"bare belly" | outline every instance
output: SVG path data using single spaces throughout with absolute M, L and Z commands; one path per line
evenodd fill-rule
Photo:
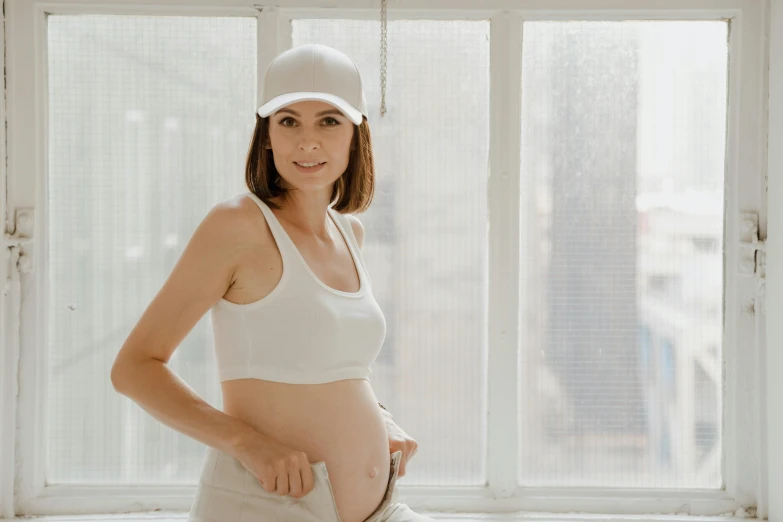
M 287 384 L 254 379 L 227 380 L 222 383 L 224 411 L 288 446 L 306 453 L 311 463 L 322 461 L 326 463 L 338 510 L 342 522 L 361 522 L 367 519 L 382 501 L 389 477 L 390 455 L 385 422 L 368 380 L 344 380 L 331 383 L 314 385 Z

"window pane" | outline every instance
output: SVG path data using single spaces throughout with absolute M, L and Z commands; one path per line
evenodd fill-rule
M 143 17 L 139 16 L 57 16 L 48 17 L 50 132 L 49 136 L 48 381 L 48 483 L 196 483 L 203 460 L 203 445 L 169 429 L 113 389 L 108 377 L 113 359 L 138 318 L 160 288 L 199 222 L 213 205 L 244 190 L 244 159 L 255 123 L 256 83 L 256 18 Z M 208 313 L 176 351 L 171 365 L 203 398 L 220 407 Z
M 521 406 L 520 482 L 527 485 L 717 488 L 721 486 L 722 241 L 727 59 L 727 23 L 725 22 L 534 22 L 524 23 L 522 175 L 522 257 L 523 333 L 521 351 Z
M 379 398 L 394 414 L 398 423 L 420 443 L 420 449 L 404 481 L 411 484 L 480 484 L 484 482 L 486 329 L 485 304 L 487 281 L 486 252 L 486 199 L 489 109 L 489 24 L 484 21 L 389 21 L 388 30 L 387 114 L 380 116 L 380 28 L 376 21 L 322 20 L 298 20 L 293 22 L 293 44 L 322 43 L 342 50 L 357 62 L 365 85 L 377 174 L 377 189 L 371 209 L 361 216 L 367 232 L 363 254 L 373 279 L 375 295 L 387 319 L 387 340 L 373 370 L 372 384 Z

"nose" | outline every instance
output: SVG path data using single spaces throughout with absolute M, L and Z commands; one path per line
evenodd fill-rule
M 300 150 L 309 153 L 320 149 L 320 144 L 316 138 L 310 133 L 305 133 L 301 138 L 299 145 Z

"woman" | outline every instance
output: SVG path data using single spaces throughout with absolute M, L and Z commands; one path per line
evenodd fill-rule
M 259 109 L 245 174 L 249 192 L 215 206 L 195 231 L 173 271 L 126 340 L 111 370 L 113 386 L 163 423 L 207 445 L 207 457 L 189 520 L 193 522 L 351 522 L 372 521 L 409 522 L 430 520 L 398 502 L 397 480 L 418 447 L 380 406 L 369 383 L 370 366 L 380 351 L 386 329 L 384 317 L 372 294 L 370 280 L 360 254 L 364 233 L 360 221 L 348 213 L 366 210 L 373 196 L 374 176 L 366 103 L 357 66 L 346 55 L 323 45 L 305 45 L 280 54 L 265 73 L 264 102 Z M 166 366 L 177 346 L 207 310 L 211 310 L 224 411 L 215 410 L 193 392 Z

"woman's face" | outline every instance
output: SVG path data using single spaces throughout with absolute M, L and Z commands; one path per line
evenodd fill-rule
M 269 125 L 269 143 L 266 148 L 271 148 L 276 169 L 285 182 L 287 187 L 294 187 L 300 190 L 316 190 L 324 188 L 331 190 L 332 185 L 346 170 L 349 162 L 351 146 L 354 130 L 354 124 L 332 105 L 319 101 L 303 101 L 286 106 L 270 116 Z

